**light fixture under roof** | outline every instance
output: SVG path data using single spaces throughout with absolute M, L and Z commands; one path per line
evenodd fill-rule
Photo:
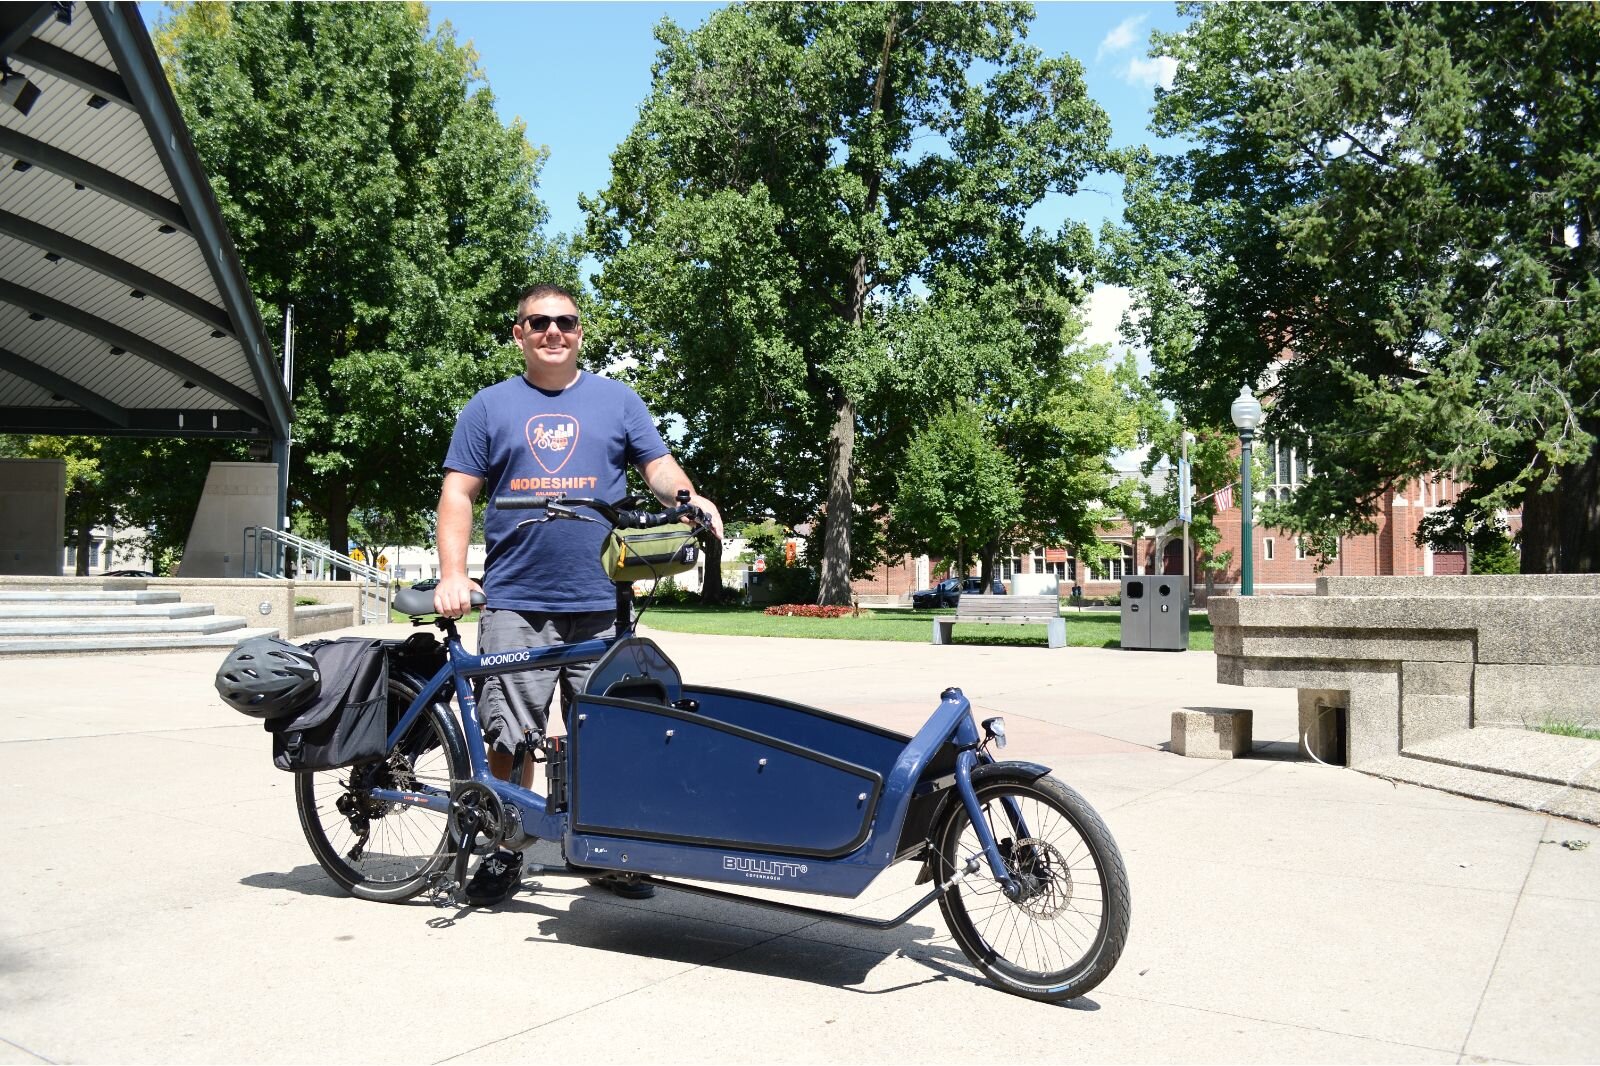
M 158 227 L 158 233 L 165 235 L 169 235 L 176 232 L 176 228 L 170 224 L 164 223 Z
M 133 299 L 140 300 L 144 299 L 147 294 L 143 291 L 138 289 L 130 290 L 130 295 Z
M 91 95 L 86 102 L 87 106 L 97 110 L 105 107 L 109 102 L 107 98 L 97 93 Z
M 32 169 L 33 164 L 25 160 L 18 159 L 13 162 L 12 166 L 12 170 L 19 173 L 22 173 Z
M 116 356 L 124 355 L 127 350 L 121 347 L 114 346 L 109 349 L 111 355 Z
M 30 312 L 28 316 L 30 320 L 36 322 L 45 320 L 46 316 L 38 312 Z
M 12 106 L 24 116 L 27 116 L 41 95 L 40 89 L 21 73 L 14 70 L 0 56 L 0 101 Z
M 59 253 L 51 252 L 47 252 L 44 257 L 46 261 L 53 263 L 58 262 L 63 258 Z

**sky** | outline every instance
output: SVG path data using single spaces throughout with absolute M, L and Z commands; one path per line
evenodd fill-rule
M 698 27 L 720 4 L 636 0 L 629 2 L 434 2 L 429 6 L 434 26 L 448 20 L 460 41 L 473 43 L 502 121 L 525 120 L 529 142 L 549 148 L 537 191 L 550 212 L 548 234 L 577 232 L 583 224 L 577 196 L 597 193 L 608 184 L 611 152 L 627 136 L 650 89 L 650 77 L 657 46 L 652 31 L 664 16 L 685 28 Z M 1089 94 L 1108 112 L 1114 145 L 1172 146 L 1151 136 L 1147 126 L 1156 85 L 1170 83 L 1170 60 L 1153 60 L 1147 55 L 1150 32 L 1179 30 L 1185 23 L 1171 3 L 1058 2 L 1038 2 L 1027 40 L 1047 55 L 1071 54 L 1083 64 Z M 1094 229 L 1121 216 L 1120 178 L 1100 174 L 1073 198 L 1055 197 L 1032 212 L 1031 220 L 1052 232 L 1067 216 L 1087 223 Z M 1126 291 L 1102 286 L 1087 310 L 1090 342 L 1116 342 L 1117 324 L 1129 301 Z
M 540 195 L 551 212 L 550 233 L 576 231 L 583 223 L 577 195 L 596 193 L 609 182 L 609 155 L 629 132 L 647 95 L 656 48 L 652 30 L 664 16 L 685 28 L 697 27 L 721 4 L 638 2 L 434 2 L 429 7 L 435 26 L 448 20 L 460 41 L 473 43 L 502 121 L 523 118 L 530 143 L 547 146 L 551 152 L 540 178 Z M 1071 54 L 1084 64 L 1089 92 L 1110 115 L 1115 145 L 1149 143 L 1148 121 L 1154 85 L 1170 75 L 1168 60 L 1151 60 L 1146 54 L 1150 31 L 1178 29 L 1183 23 L 1172 4 L 1083 2 L 1039 2 L 1028 40 L 1047 55 Z M 1052 230 L 1067 214 L 1097 226 L 1120 212 L 1119 179 L 1103 175 L 1070 203 L 1050 204 L 1036 214 L 1036 221 Z

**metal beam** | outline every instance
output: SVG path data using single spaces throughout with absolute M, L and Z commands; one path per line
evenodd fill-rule
M 129 411 L 106 398 L 38 364 L 4 348 L 0 348 L 0 370 L 42 387 L 117 426 L 126 427 L 130 425 Z
M 44 407 L 0 408 L 0 433 L 53 435 L 70 434 L 135 437 L 190 437 L 267 439 L 269 431 L 266 425 L 237 411 L 200 409 L 129 409 L 127 425 L 118 425 L 90 412 L 76 409 Z
M 7 58 L 14 54 L 21 44 L 31 38 L 50 18 L 55 10 L 53 2 L 31 3 L 11 3 L 0 7 L 0 58 Z
M 115 346 L 124 348 L 130 353 L 195 384 L 264 423 L 269 423 L 267 411 L 257 397 L 176 353 L 110 322 L 48 296 L 4 280 L 0 280 L 0 301 L 40 314 Z
M 291 401 L 283 389 L 272 347 L 232 238 L 224 222 L 211 187 L 136 4 L 94 1 L 86 5 L 119 72 L 126 82 L 174 189 L 192 212 L 196 237 L 227 311 L 240 328 L 239 338 L 277 439 L 288 439 L 292 418 Z
M 62 150 L 34 139 L 7 127 L 0 126 L 0 152 L 12 155 L 88 187 L 192 235 L 194 231 L 182 206 L 146 188 Z
M 134 289 L 143 291 L 182 312 L 200 320 L 212 328 L 234 335 L 234 326 L 224 311 L 192 293 L 101 249 L 7 211 L 0 210 L 0 231 L 47 251 L 78 263 Z
M 42 40 L 31 39 L 18 46 L 12 53 L 12 58 L 131 109 L 135 106 L 124 80 L 115 72 Z

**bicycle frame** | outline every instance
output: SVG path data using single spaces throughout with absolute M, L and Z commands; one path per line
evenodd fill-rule
M 952 785 L 973 826 L 991 873 L 1009 894 L 1017 888 L 976 796 L 971 776 L 982 764 L 994 762 L 985 750 L 967 698 L 956 689 L 947 689 L 932 716 L 904 748 L 883 781 L 882 798 L 865 841 L 841 858 L 816 857 L 730 846 L 700 846 L 693 842 L 626 838 L 575 832 L 567 811 L 551 812 L 544 796 L 493 776 L 488 770 L 487 753 L 471 682 L 477 678 L 598 660 L 615 645 L 635 635 L 631 628 L 615 636 L 564 646 L 521 649 L 478 655 L 466 651 L 453 625 L 445 627 L 447 660 L 423 687 L 391 731 L 388 741 L 393 748 L 453 680 L 473 783 L 490 790 L 516 815 L 526 836 L 561 841 L 569 860 L 583 867 L 618 872 L 745 884 L 751 871 L 760 871 L 765 885 L 816 894 L 855 897 L 895 860 L 900 831 L 913 798 Z M 441 792 L 374 788 L 371 796 L 385 802 L 422 807 L 448 815 L 453 796 Z M 935 753 L 948 742 L 957 748 L 953 778 L 936 784 L 919 780 Z M 1029 835 L 1013 805 L 1006 804 L 1017 837 Z M 569 729 L 577 730 L 584 716 L 575 710 Z

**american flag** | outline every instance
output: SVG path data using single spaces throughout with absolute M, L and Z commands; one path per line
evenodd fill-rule
M 1233 486 L 1230 484 L 1216 491 L 1214 495 L 1218 512 L 1223 511 L 1231 510 L 1233 506 Z

